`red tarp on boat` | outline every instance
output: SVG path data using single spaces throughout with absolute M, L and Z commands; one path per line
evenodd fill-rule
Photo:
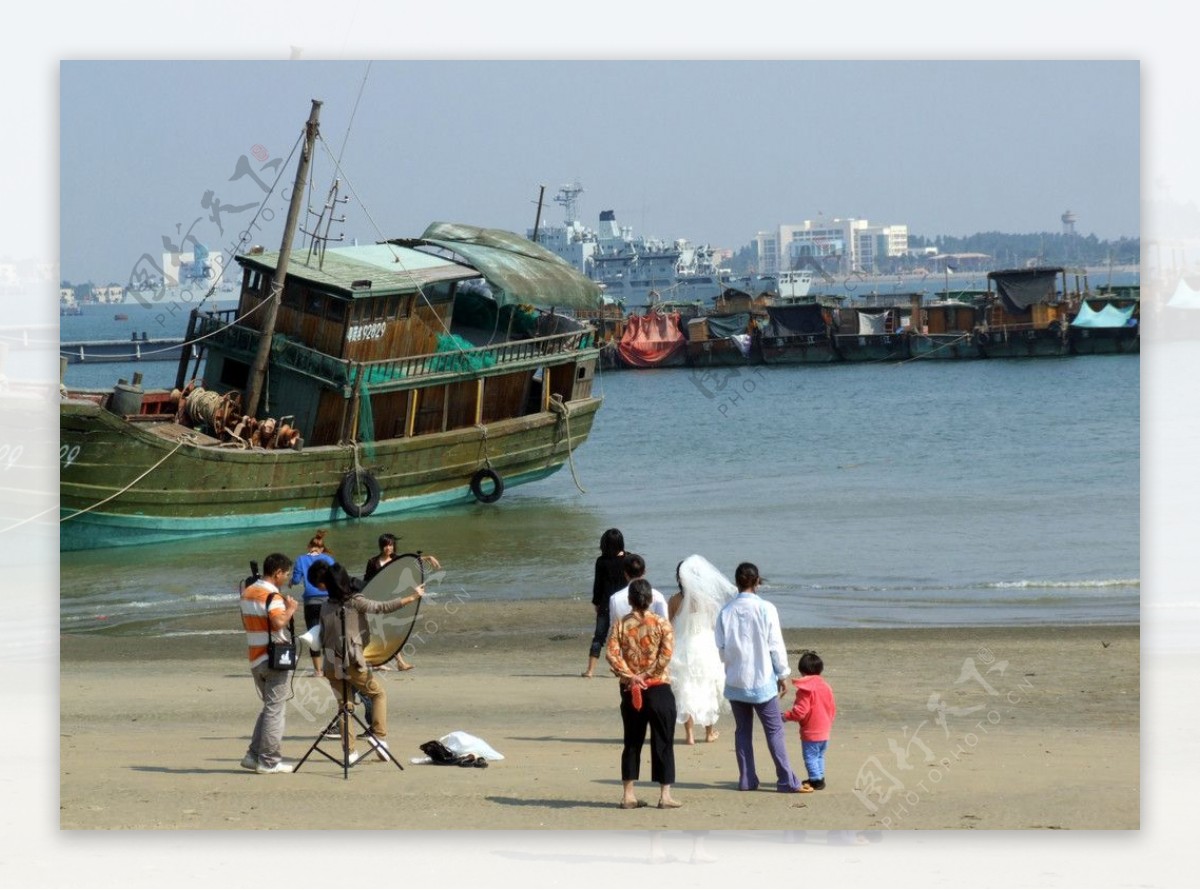
M 685 339 L 679 325 L 680 313 L 663 313 L 653 312 L 644 316 L 632 315 L 627 319 L 624 333 L 617 347 L 621 360 L 629 367 L 646 368 L 682 364 L 685 356 Z

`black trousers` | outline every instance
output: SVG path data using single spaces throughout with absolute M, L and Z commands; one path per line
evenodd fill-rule
M 648 726 L 650 730 L 651 760 L 651 779 L 658 784 L 673 784 L 675 780 L 675 766 L 673 743 L 677 712 L 674 695 L 669 685 L 650 686 L 642 692 L 643 705 L 640 711 L 633 708 L 630 690 L 622 688 L 620 708 L 624 727 L 624 746 L 621 758 L 621 781 L 638 780 L 640 771 L 640 758 Z

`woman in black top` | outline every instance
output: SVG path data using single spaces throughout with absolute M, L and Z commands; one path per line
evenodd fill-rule
M 592 600 L 596 615 L 594 635 L 590 647 L 587 668 L 580 676 L 591 679 L 609 633 L 609 605 L 610 597 L 628 584 L 624 571 L 625 546 L 621 530 L 611 527 L 602 535 L 600 543 L 601 555 L 596 559 Z

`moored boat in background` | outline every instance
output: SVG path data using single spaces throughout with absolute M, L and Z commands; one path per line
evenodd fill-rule
M 833 342 L 833 308 L 818 301 L 788 305 L 768 305 L 766 321 L 757 332 L 757 349 L 762 361 L 767 364 L 798 364 L 835 362 L 840 359 Z
M 644 369 L 651 368 L 680 367 L 686 363 L 686 342 L 680 326 L 680 316 L 678 312 L 660 312 L 652 310 L 643 315 L 631 315 L 626 319 L 624 332 L 617 346 L 617 355 L 623 367 Z
M 1077 355 L 1113 354 L 1140 352 L 1140 320 L 1138 314 L 1140 304 L 1136 297 L 1125 296 L 1091 297 L 1081 300 L 1078 310 L 1070 322 L 1068 332 L 1071 353 Z
M 911 317 L 920 319 L 919 323 L 913 322 L 908 331 L 908 348 L 910 358 L 940 360 L 982 358 L 974 337 L 978 310 L 975 305 L 959 300 L 939 300 L 928 303 L 921 302 L 920 294 L 916 296 Z
M 1000 270 L 987 273 L 988 291 L 983 300 L 982 318 L 975 332 L 976 341 L 984 358 L 1065 356 L 1070 351 L 1066 331 L 1068 318 L 1068 293 L 1065 268 L 1059 267 L 1034 267 L 1025 269 Z M 1061 290 L 1056 289 L 1061 276 Z
M 860 305 L 840 306 L 835 312 L 835 325 L 833 335 L 834 349 L 843 361 L 896 361 L 908 358 L 907 339 L 904 333 L 900 306 Z

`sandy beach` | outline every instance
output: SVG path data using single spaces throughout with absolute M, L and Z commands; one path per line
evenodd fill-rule
M 589 636 L 587 604 L 558 602 L 464 603 L 432 601 L 419 616 L 414 671 L 383 673 L 389 696 L 389 743 L 407 768 L 366 760 L 344 780 L 339 766 L 314 754 L 296 775 L 260 776 L 238 768 L 259 707 L 244 658 L 243 637 L 220 621 L 206 635 L 62 636 L 60 700 L 60 827 L 68 829 L 227 829 L 306 828 L 302 802 L 320 800 L 324 809 L 349 808 L 362 828 L 457 829 L 1079 829 L 1139 827 L 1139 633 L 1137 627 L 785 630 L 791 661 L 802 647 L 820 651 L 840 706 L 827 757 L 827 790 L 810 795 L 776 794 L 762 736 L 755 736 L 763 790 L 737 792 L 730 715 L 719 721 L 720 739 L 690 747 L 676 739 L 678 811 L 618 809 L 620 734 L 617 683 L 611 676 L 581 679 Z M 284 757 L 301 758 L 334 710 L 326 681 L 297 675 L 287 717 Z M 409 764 L 422 743 L 456 730 L 480 736 L 506 757 L 485 769 Z M 789 753 L 803 776 L 798 733 L 789 724 Z M 654 803 L 646 747 L 640 796 Z

